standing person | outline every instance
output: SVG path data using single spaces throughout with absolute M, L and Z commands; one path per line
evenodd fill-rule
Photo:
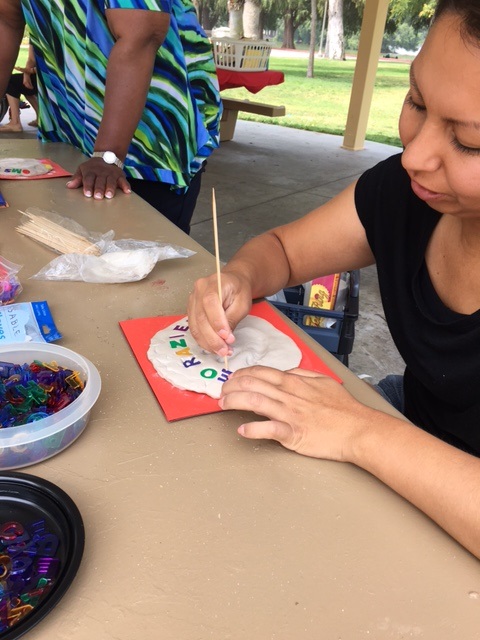
M 91 158 L 80 165 L 67 186 L 73 189 L 82 188 L 85 196 L 100 199 L 114 197 L 117 188 L 126 193 L 134 190 L 184 231 L 188 233 L 206 159 L 218 145 L 220 99 L 211 45 L 199 24 L 191 0 L 93 0 L 87 3 L 55 0 L 0 0 L 0 96 L 10 74 L 26 21 L 36 56 L 40 109 L 39 136 L 42 140 L 68 142 Z
M 38 106 L 37 93 L 36 68 L 33 47 L 29 44 L 29 53 L 25 68 L 15 67 L 16 70 L 21 71 L 21 73 L 12 73 L 11 77 L 6 89 L 6 94 L 9 110 L 9 123 L 0 127 L 0 133 L 23 132 L 23 127 L 20 117 L 20 99 L 22 95 L 26 97 L 34 110 L 36 115 L 35 120 L 29 123 L 29 126 L 38 127 Z
M 245 245 L 224 268 L 221 277 L 223 308 L 218 297 L 216 275 L 197 281 L 187 312 L 192 333 L 201 346 L 222 356 L 228 355 L 234 344 L 234 327 L 248 313 L 252 300 L 321 275 L 377 264 L 380 289 L 387 323 L 406 366 L 404 375 L 380 382 L 380 390 L 411 422 L 402 420 L 362 404 L 332 379 L 298 369 L 286 373 L 259 366 L 238 371 L 224 384 L 220 406 L 226 410 L 251 410 L 268 419 L 240 425 L 238 432 L 245 437 L 275 439 L 288 448 L 308 456 L 353 463 L 368 471 L 418 507 L 474 554 L 480 558 L 480 258 L 480 10 L 479 0 L 439 0 L 433 24 L 421 50 L 411 66 L 410 88 L 401 112 L 399 129 L 404 150 L 376 166 L 332 200 L 301 219 L 257 237 Z M 319 248 L 318 238 L 329 238 Z

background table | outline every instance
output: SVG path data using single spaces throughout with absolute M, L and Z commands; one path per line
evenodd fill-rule
M 234 71 L 217 67 L 217 75 L 219 82 L 220 90 L 232 89 L 244 87 L 251 93 L 257 93 L 267 86 L 272 86 L 284 83 L 284 76 L 283 72 L 266 70 L 267 71 L 250 72 Z
M 47 299 L 63 337 L 61 344 L 84 355 L 99 367 L 103 389 L 86 430 L 76 442 L 58 456 L 23 470 L 54 482 L 70 494 L 83 514 L 86 530 L 86 553 L 75 581 L 59 605 L 28 636 L 28 640 L 274 640 L 383 640 L 417 638 L 432 640 L 474 640 L 480 637 L 480 564 L 431 521 L 373 477 L 350 465 L 312 459 L 291 453 L 275 443 L 240 439 L 235 429 L 252 416 L 244 412 L 227 412 L 167 424 L 117 324 L 122 319 L 184 313 L 188 295 L 196 278 L 214 271 L 214 258 L 137 197 L 120 195 L 110 201 L 96 202 L 64 187 L 65 179 L 32 182 L 0 182 L 11 208 L 0 211 L 0 254 L 25 266 L 19 274 L 24 287 L 22 301 Z M 74 218 L 93 231 L 115 230 L 117 238 L 151 239 L 179 244 L 198 251 L 191 259 L 161 262 L 143 282 L 115 285 L 45 282 L 28 279 L 52 258 L 52 253 L 14 231 L 22 210 L 34 204 Z M 81 156 L 63 144 L 41 146 L 37 141 L 0 141 L 2 157 L 49 157 L 73 171 Z M 343 376 L 347 388 L 367 403 L 393 412 L 378 395 L 305 335 L 306 342 Z
M 279 117 L 285 115 L 285 107 L 244 100 L 233 99 L 222 96 L 223 108 L 220 131 L 220 139 L 222 143 L 233 139 L 239 111 L 244 111 L 268 117 Z M 220 90 L 240 88 L 245 88 L 252 93 L 257 93 L 265 87 L 284 83 L 284 73 L 277 71 L 267 71 L 252 72 L 234 71 L 217 67 L 217 75 L 219 82 Z

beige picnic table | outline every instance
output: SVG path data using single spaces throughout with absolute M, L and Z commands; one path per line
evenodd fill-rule
M 28 640 L 385 640 L 415 638 L 426 640 L 474 640 L 480 637 L 480 567 L 478 561 L 423 514 L 369 474 L 351 465 L 302 457 L 272 442 L 243 440 L 235 429 L 252 416 L 244 412 L 224 412 L 167 423 L 119 327 L 119 320 L 185 313 L 188 295 L 197 278 L 215 271 L 214 257 L 135 195 L 97 202 L 65 188 L 65 178 L 24 182 L 2 180 L 0 187 L 11 207 L 1 210 L 0 255 L 24 265 L 19 275 L 24 287 L 21 301 L 47 300 L 63 339 L 59 343 L 85 356 L 99 368 L 103 389 L 83 435 L 59 455 L 22 470 L 57 484 L 73 498 L 85 520 L 86 544 L 80 569 L 63 599 L 28 635 Z M 74 218 L 88 229 L 103 232 L 113 228 L 117 238 L 147 239 L 177 244 L 196 251 L 192 258 L 160 262 L 144 281 L 126 284 L 91 284 L 80 282 L 49 282 L 29 279 L 52 258 L 52 252 L 15 231 L 21 211 L 33 205 Z M 73 172 L 82 157 L 67 145 L 18 139 L 0 141 L 0 157 L 48 157 Z M 347 388 L 365 403 L 395 413 L 371 388 L 303 333 L 304 340 L 341 376 Z

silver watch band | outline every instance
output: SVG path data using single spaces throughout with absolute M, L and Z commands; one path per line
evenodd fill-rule
M 114 152 L 110 151 L 96 151 L 92 153 L 92 157 L 100 157 L 108 164 L 114 164 L 123 170 L 124 168 L 124 163 L 118 158 Z

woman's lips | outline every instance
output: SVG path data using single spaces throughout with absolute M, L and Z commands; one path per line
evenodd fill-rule
M 419 183 L 412 179 L 411 182 L 411 187 L 416 196 L 425 202 L 438 200 L 444 198 L 444 194 L 436 192 L 431 191 L 423 187 Z

